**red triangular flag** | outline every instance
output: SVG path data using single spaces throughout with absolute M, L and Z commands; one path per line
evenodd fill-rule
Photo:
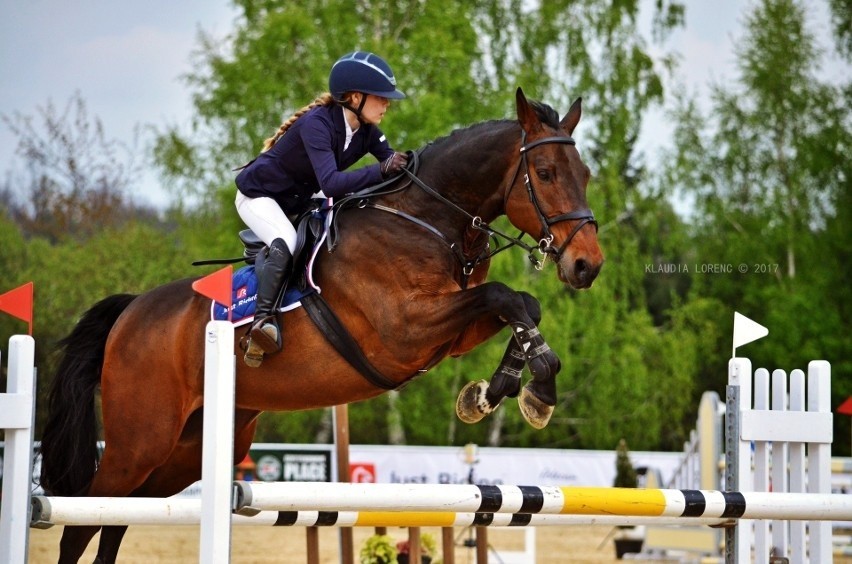
M 29 326 L 29 335 L 32 336 L 33 296 L 33 282 L 29 282 L 17 288 L 0 295 L 0 311 L 4 312 L 27 322 Z
M 837 409 L 837 413 L 847 415 L 852 415 L 852 396 L 849 396 Z
M 231 317 L 232 283 L 232 277 L 233 267 L 230 265 L 192 283 L 192 289 L 198 293 L 215 301 L 228 309 L 230 321 Z

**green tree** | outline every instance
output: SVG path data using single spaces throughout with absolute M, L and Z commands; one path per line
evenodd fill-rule
M 730 335 L 732 305 L 770 328 L 770 337 L 753 345 L 748 353 L 758 365 L 776 368 L 804 367 L 810 359 L 824 358 L 833 362 L 835 398 L 849 395 L 850 348 L 848 344 L 850 295 L 848 287 L 850 238 L 848 228 L 849 182 L 852 172 L 847 156 L 852 146 L 849 83 L 837 85 L 821 82 L 817 74 L 821 54 L 808 27 L 804 5 L 794 0 L 763 0 L 745 17 L 745 35 L 737 45 L 739 79 L 734 83 L 713 86 L 712 108 L 705 117 L 693 101 L 682 97 L 677 113 L 676 147 L 668 174 L 681 190 L 695 199 L 694 245 L 697 262 L 733 265 L 734 271 L 721 275 L 693 275 L 693 295 L 715 300 L 724 306 L 709 314 L 724 335 Z M 721 392 L 724 372 L 715 366 L 704 377 Z M 724 358 L 728 343 L 718 342 L 714 356 Z
M 410 97 L 394 106 L 384 128 L 395 147 L 412 148 L 469 123 L 514 114 L 512 94 L 516 85 L 563 111 L 577 95 L 584 95 L 586 114 L 577 135 L 581 150 L 596 174 L 588 198 L 602 225 L 601 236 L 609 262 L 594 290 L 575 296 L 567 295 L 551 272 L 533 273 L 524 257 L 510 251 L 495 258 L 492 276 L 540 297 L 545 314 L 542 329 L 563 361 L 560 404 L 549 429 L 539 432 L 530 430 L 511 406 L 488 424 L 472 427 L 457 424 L 453 412 L 454 395 L 465 381 L 490 377 L 488 370 L 497 365 L 509 336 L 504 333 L 462 359 L 448 360 L 395 398 L 384 397 L 351 407 L 352 441 L 388 442 L 387 411 L 392 407 L 402 412 L 404 436 L 410 442 L 470 442 L 527 446 L 607 447 L 623 435 L 638 448 L 679 445 L 683 435 L 677 426 L 665 431 L 662 414 L 681 420 L 689 409 L 691 380 L 700 343 L 691 338 L 692 316 L 661 314 L 673 298 L 667 293 L 653 309 L 648 307 L 643 266 L 660 243 L 642 246 L 643 228 L 652 225 L 662 199 L 643 190 L 644 162 L 634 149 L 645 112 L 663 101 L 662 83 L 655 65 L 670 66 L 669 57 L 653 59 L 638 27 L 639 1 L 578 3 L 565 0 L 529 4 L 516 0 L 399 2 L 373 1 L 359 4 L 347 0 L 302 7 L 275 1 L 242 0 L 236 27 L 224 43 L 203 36 L 196 70 L 188 76 L 197 112 L 196 128 L 186 134 L 173 128 L 159 134 L 156 155 L 166 178 L 185 193 L 223 204 L 204 213 L 219 216 L 218 224 L 233 225 L 232 174 L 222 163 L 238 164 L 249 160 L 278 123 L 323 91 L 330 62 L 354 48 L 380 51 L 397 71 L 399 85 Z M 657 38 L 682 23 L 682 5 L 661 0 L 655 4 Z M 264 429 L 285 429 L 293 419 L 283 416 L 281 426 L 264 417 Z M 320 430 L 321 417 L 311 418 L 310 428 Z M 680 227 L 670 215 L 672 231 Z

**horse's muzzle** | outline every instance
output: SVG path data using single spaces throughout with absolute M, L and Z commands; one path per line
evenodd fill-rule
M 603 259 L 595 260 L 588 257 L 572 258 L 565 256 L 558 266 L 559 274 L 561 280 L 575 289 L 586 289 L 590 287 L 598 275 L 603 264 Z

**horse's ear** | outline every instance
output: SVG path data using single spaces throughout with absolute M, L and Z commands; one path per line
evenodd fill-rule
M 516 94 L 516 100 L 518 119 L 523 130 L 529 133 L 541 128 L 540 121 L 534 110 L 527 100 L 527 99 L 523 92 L 522 88 L 518 87 Z
M 582 98 L 578 97 L 573 103 L 565 116 L 560 123 L 560 128 L 570 136 L 573 132 L 581 117 L 581 104 Z

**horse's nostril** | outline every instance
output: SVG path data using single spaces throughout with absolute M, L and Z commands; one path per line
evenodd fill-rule
M 575 275 L 581 278 L 585 276 L 587 269 L 587 265 L 586 261 L 582 259 L 575 260 L 574 270 L 575 268 Z

